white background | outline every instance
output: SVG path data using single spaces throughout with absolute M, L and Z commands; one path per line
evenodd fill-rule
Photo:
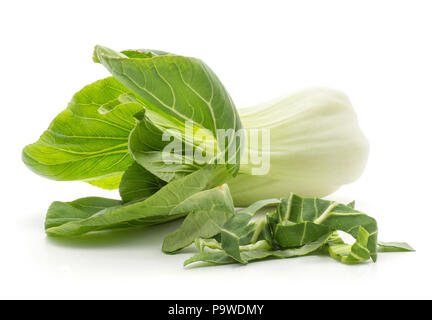
M 69 1 L 42 1 L 3 1 L 0 5 L 0 119 L 1 141 L 0 298 L 260 298 L 432 298 L 431 290 L 432 160 L 431 148 L 432 126 L 432 7 L 430 1 L 268 1 Z M 160 249 L 164 235 L 176 227 L 177 223 L 141 230 L 93 235 L 83 240 L 57 240 L 46 238 L 43 229 L 45 211 L 53 200 L 69 200 L 88 195 L 117 197 L 116 192 L 107 192 L 80 182 L 54 182 L 35 175 L 21 163 L 21 148 L 36 140 L 56 114 L 65 108 L 71 96 L 83 86 L 108 75 L 104 67 L 92 63 L 91 57 L 94 44 L 101 44 L 119 50 L 133 48 L 153 48 L 201 58 L 218 74 L 239 108 L 257 104 L 300 88 L 315 85 L 337 88 L 348 94 L 358 114 L 360 124 L 371 144 L 370 158 L 364 175 L 352 185 L 345 186 L 328 198 L 341 201 L 357 199 L 357 207 L 378 219 L 382 241 L 407 241 L 417 249 L 417 253 L 389 253 L 380 255 L 377 263 L 347 266 L 325 257 L 309 257 L 252 263 L 246 266 L 237 265 L 184 269 L 181 263 L 192 254 L 192 249 L 177 255 L 164 255 Z

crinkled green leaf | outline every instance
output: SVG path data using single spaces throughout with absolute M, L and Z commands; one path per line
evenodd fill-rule
M 143 108 L 137 103 L 129 103 L 122 108 L 118 108 L 106 114 L 101 114 L 98 110 L 103 106 L 118 100 L 119 96 L 130 94 L 129 90 L 112 77 L 94 82 L 74 95 L 66 110 L 60 113 L 52 122 L 49 127 L 42 135 L 38 141 L 25 147 L 22 154 L 24 163 L 34 172 L 45 177 L 56 180 L 87 180 L 93 184 L 103 188 L 113 189 L 118 187 L 119 179 L 125 170 L 131 165 L 133 161 L 128 152 L 128 137 L 130 132 L 135 125 L 135 120 L 133 115 Z
M 137 95 L 138 99 L 146 108 L 183 127 L 190 122 L 202 129 L 208 130 L 216 140 L 218 136 L 217 129 L 226 129 L 229 144 L 225 145 L 225 139 L 218 139 L 219 146 L 228 163 L 227 167 L 234 176 L 240 167 L 240 144 L 236 142 L 236 131 L 241 128 L 241 123 L 236 109 L 229 95 L 220 81 L 210 68 L 199 59 L 174 55 L 150 56 L 129 58 L 126 54 L 118 52 L 98 45 L 95 50 L 97 58 L 114 76 L 118 80 Z M 229 152 L 232 145 L 235 151 Z
M 220 232 L 220 231 L 227 220 L 234 215 L 234 207 L 230 193 L 227 184 L 223 186 L 198 193 L 185 200 L 182 204 L 176 207 L 173 213 L 180 212 L 189 212 L 179 229 L 166 236 L 164 240 L 162 250 L 169 253 L 179 250 L 189 245 L 197 238 L 209 238 Z

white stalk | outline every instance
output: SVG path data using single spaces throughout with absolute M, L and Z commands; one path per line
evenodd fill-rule
M 252 169 L 258 166 L 250 164 L 242 164 L 239 175 L 228 184 L 232 193 L 234 201 L 237 206 L 247 206 L 256 201 L 262 199 L 287 196 L 293 192 L 305 197 L 323 197 L 337 190 L 341 185 L 351 183 L 361 175 L 367 162 L 369 148 L 368 143 L 358 124 L 355 112 L 347 96 L 336 90 L 325 88 L 308 88 L 287 96 L 259 106 L 239 110 L 243 127 L 248 130 L 266 128 L 270 128 L 270 146 L 258 152 L 270 153 L 270 172 L 264 175 L 252 175 Z M 248 157 L 252 150 L 249 148 L 248 152 L 244 152 L 242 157 Z

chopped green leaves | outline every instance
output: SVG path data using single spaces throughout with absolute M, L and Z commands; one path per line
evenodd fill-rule
M 345 205 L 330 201 L 316 198 L 303 198 L 292 193 L 287 199 L 259 201 L 248 208 L 239 212 L 227 221 L 221 229 L 220 236 L 216 235 L 213 239 L 199 239 L 195 241 L 200 253 L 187 260 L 185 265 L 197 262 L 205 262 L 213 264 L 224 264 L 237 262 L 245 264 L 251 261 L 269 258 L 286 258 L 310 254 L 320 249 L 339 261 L 348 264 L 365 262 L 370 259 L 376 261 L 377 246 L 391 248 L 398 251 L 408 251 L 413 249 L 405 244 L 387 244 L 377 243 L 377 225 L 374 219 L 361 212 L 354 209 L 353 203 Z M 265 219 L 252 220 L 259 209 L 265 206 L 278 204 L 276 209 L 266 215 Z M 351 245 L 346 243 L 338 236 L 337 231 L 343 231 L 353 236 L 356 241 Z M 213 251 L 205 251 L 206 247 Z

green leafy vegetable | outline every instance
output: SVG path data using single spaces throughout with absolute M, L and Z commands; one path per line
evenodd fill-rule
M 214 264 L 243 263 L 270 258 L 288 258 L 310 254 L 319 250 L 344 263 L 358 263 L 377 259 L 377 251 L 414 251 L 407 243 L 377 243 L 377 224 L 374 219 L 355 209 L 355 202 L 345 205 L 319 198 L 356 179 L 363 170 L 368 155 L 368 144 L 357 124 L 356 116 L 347 97 L 332 89 L 312 88 L 259 107 L 241 111 L 247 132 L 243 133 L 239 115 L 228 93 L 212 70 L 199 59 L 177 55 L 157 50 L 127 50 L 119 52 L 97 45 L 93 55 L 94 62 L 102 64 L 113 76 L 90 84 L 74 95 L 67 108 L 54 119 L 38 141 L 25 147 L 22 154 L 24 163 L 37 174 L 56 180 L 82 180 L 105 189 L 119 189 L 121 200 L 92 197 L 83 198 L 70 202 L 53 202 L 46 213 L 45 229 L 48 236 L 77 236 L 90 232 L 151 225 L 186 217 L 178 230 L 166 236 L 162 248 L 167 253 L 177 252 L 194 242 L 200 252 L 184 263 L 205 262 Z M 270 141 L 253 144 L 256 129 L 269 129 L 272 138 L 270 150 Z M 255 157 L 261 153 L 261 166 L 269 165 L 269 172 L 253 175 L 257 163 Z M 356 240 L 353 244 L 347 244 L 338 235 L 338 231 L 346 232 Z M 304 198 L 292 193 L 286 198 L 280 198 L 292 191 L 315 197 Z M 249 143 L 247 152 L 242 153 L 244 138 Z M 249 206 L 235 213 L 234 206 Z M 232 199 L 227 183 L 233 191 Z M 263 209 L 272 210 L 264 215 Z

